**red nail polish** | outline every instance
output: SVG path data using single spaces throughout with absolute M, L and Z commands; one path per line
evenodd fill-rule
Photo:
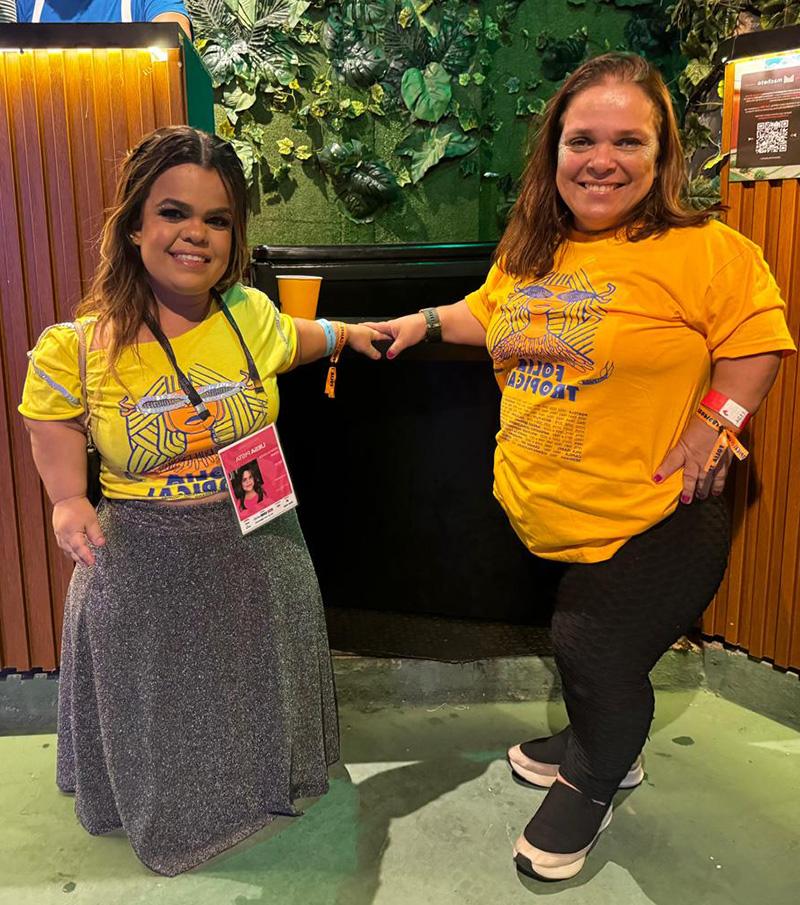
M 680 498 L 682 503 L 687 504 L 691 503 L 692 502 L 692 498 L 691 496 L 686 494 L 682 494 Z
M 659 484 L 663 481 L 663 476 L 659 474 L 656 474 L 653 478 L 654 483 Z

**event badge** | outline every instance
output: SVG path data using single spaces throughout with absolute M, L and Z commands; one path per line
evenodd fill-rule
M 249 533 L 297 506 L 297 501 L 275 425 L 271 424 L 264 428 L 219 450 L 218 454 L 227 480 L 228 490 L 243 534 Z

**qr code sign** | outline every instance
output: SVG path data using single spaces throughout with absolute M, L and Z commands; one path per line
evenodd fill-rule
M 788 150 L 788 135 L 789 119 L 780 121 L 768 121 L 756 123 L 756 153 L 762 155 L 784 153 Z

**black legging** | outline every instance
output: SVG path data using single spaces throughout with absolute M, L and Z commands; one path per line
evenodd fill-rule
M 710 602 L 725 572 L 729 548 L 729 519 L 724 499 L 712 497 L 679 507 L 671 516 L 627 542 L 609 561 L 593 564 L 569 564 L 560 581 L 551 628 L 556 662 L 562 680 L 565 703 L 573 731 L 560 769 L 563 777 L 594 800 L 609 801 L 646 741 L 654 710 L 654 694 L 648 675 L 660 657 L 697 619 Z

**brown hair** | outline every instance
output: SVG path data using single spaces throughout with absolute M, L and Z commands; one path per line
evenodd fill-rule
M 247 208 L 247 188 L 241 164 L 230 144 L 216 136 L 184 125 L 159 128 L 143 138 L 124 160 L 119 175 L 114 203 L 108 214 L 101 236 L 100 261 L 89 294 L 78 306 L 77 315 L 98 315 L 98 329 L 107 330 L 108 341 L 107 348 L 109 370 L 113 373 L 122 351 L 126 346 L 135 346 L 144 313 L 154 302 L 138 247 L 131 240 L 131 232 L 140 226 L 143 206 L 156 179 L 167 170 L 180 164 L 193 164 L 217 171 L 228 193 L 232 211 L 232 244 L 228 266 L 215 288 L 223 292 L 240 280 L 248 264 L 248 252 L 246 234 Z
M 508 273 L 518 277 L 532 274 L 541 277 L 552 269 L 556 253 L 572 226 L 572 214 L 560 196 L 556 184 L 557 155 L 564 115 L 573 98 L 583 90 L 606 81 L 628 82 L 638 85 L 652 102 L 655 109 L 658 138 L 657 173 L 651 190 L 622 223 L 628 240 L 635 241 L 664 232 L 669 228 L 696 225 L 706 222 L 711 217 L 711 212 L 691 209 L 682 199 L 687 183 L 687 169 L 670 95 L 658 71 L 639 55 L 621 53 L 608 53 L 586 61 L 566 81 L 548 103 L 522 177 L 519 197 L 513 207 L 507 227 L 495 251 L 494 258 Z

